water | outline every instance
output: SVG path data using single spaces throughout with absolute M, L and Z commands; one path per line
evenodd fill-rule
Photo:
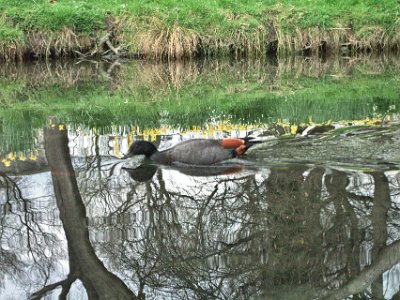
M 3 92 L 0 97 L 2 104 L 0 187 L 0 299 L 57 298 L 68 293 L 68 299 L 129 299 L 137 296 L 148 299 L 345 299 L 349 297 L 365 299 L 389 299 L 398 297 L 400 285 L 400 223 L 400 165 L 397 85 L 399 75 L 391 67 L 398 61 L 378 58 L 356 62 L 336 61 L 329 62 L 313 61 L 218 63 L 195 62 L 184 65 L 145 65 L 139 62 L 124 63 L 119 66 L 79 63 L 8 66 L 2 77 Z M 244 137 L 247 133 L 263 138 L 265 142 L 250 149 L 246 157 L 232 160 L 217 167 L 174 167 L 143 163 L 139 157 L 128 161 L 119 159 L 133 139 L 151 139 L 162 149 L 191 138 Z M 346 79 L 330 79 L 340 74 Z

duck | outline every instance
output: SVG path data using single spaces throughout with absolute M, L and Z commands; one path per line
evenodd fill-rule
M 137 155 L 145 155 L 146 158 L 156 163 L 167 165 L 177 165 L 181 164 L 186 165 L 212 165 L 237 157 L 243 156 L 247 150 L 255 144 L 259 143 L 260 141 L 254 140 L 254 137 L 247 137 L 243 138 L 226 138 L 218 140 L 212 139 L 195 139 L 184 141 L 168 149 L 161 151 L 160 152 L 153 143 L 141 140 L 139 141 L 135 141 L 129 148 L 127 154 L 122 157 L 124 159 Z

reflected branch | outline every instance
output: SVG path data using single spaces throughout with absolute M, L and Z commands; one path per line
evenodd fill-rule
M 75 278 L 79 278 L 85 287 L 88 294 L 89 299 L 136 299 L 136 297 L 120 278 L 107 270 L 104 265 L 97 256 L 90 242 L 87 224 L 86 210 L 81 197 L 76 179 L 69 152 L 67 131 L 59 131 L 57 126 L 54 128 L 45 128 L 44 132 L 46 157 L 49 163 L 52 177 L 57 204 L 60 211 L 60 216 L 68 242 L 70 264 L 70 279 Z M 62 293 L 65 295 L 70 290 L 67 283 Z
M 36 267 L 38 272 L 48 277 L 50 266 L 41 264 L 41 262 L 49 263 L 42 257 L 47 257 L 45 253 L 45 248 L 56 241 L 56 237 L 51 234 L 45 232 L 42 228 L 43 224 L 40 224 L 35 218 L 33 210 L 31 208 L 31 200 L 24 197 L 21 189 L 16 180 L 9 176 L 3 172 L 0 172 L 0 177 L 4 179 L 0 184 L 6 188 L 6 204 L 8 208 L 2 215 L 1 224 L 0 242 L 2 240 L 6 230 L 7 229 L 14 231 L 14 236 L 17 232 L 19 237 L 24 237 L 26 240 L 26 249 L 35 264 L 32 268 Z M 10 216 L 14 216 L 18 222 L 16 222 L 11 226 L 7 227 L 6 220 L 7 212 Z M 8 251 L 0 247 L 0 250 L 3 257 L 8 256 Z M 18 209 L 13 209 L 13 201 L 16 201 Z M 16 260 L 15 255 L 11 261 Z M 17 271 L 18 267 L 14 266 Z M 41 248 L 37 246 L 41 244 Z M 17 227 L 19 223 L 21 226 Z
M 381 250 L 378 256 L 372 264 L 366 268 L 357 276 L 348 283 L 342 287 L 335 291 L 329 293 L 324 299 L 330 300 L 331 299 L 343 299 L 353 294 L 360 293 L 367 289 L 380 276 L 394 265 L 400 262 L 400 241 L 397 241 L 392 244 Z
M 31 300 L 38 300 L 45 296 L 48 293 L 60 286 L 62 287 L 62 291 L 60 295 L 59 299 L 66 299 L 66 297 L 69 291 L 72 284 L 72 283 L 79 277 L 70 275 L 67 279 L 48 285 L 44 287 L 40 290 L 31 295 Z

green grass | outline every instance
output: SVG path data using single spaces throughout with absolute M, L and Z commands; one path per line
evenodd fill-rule
M 24 40 L 24 37 L 23 32 L 18 26 L 16 27 L 11 24 L 3 14 L 3 17 L 0 13 L 0 44 L 4 45 L 10 43 L 22 41 Z
M 16 23 L 24 30 L 51 30 L 56 31 L 66 27 L 73 29 L 77 32 L 85 32 L 89 33 L 94 30 L 104 28 L 104 17 L 106 12 L 105 9 L 91 5 L 85 4 L 85 2 L 76 2 L 72 1 L 56 3 L 53 5 L 46 2 L 42 4 L 32 4 L 22 7 L 17 6 L 4 8 L 6 15 Z
M 6 27 L 8 26 L 2 26 L 0 29 L 0 41 L 4 44 L 11 42 L 18 41 L 22 41 L 24 37 L 22 31 L 16 28 Z
M 174 42 L 172 35 L 177 28 L 182 29 L 183 34 L 187 36 L 195 35 L 200 38 L 203 55 L 208 53 L 225 55 L 233 52 L 237 55 L 252 53 L 251 47 L 260 55 L 265 52 L 264 46 L 274 38 L 271 26 L 274 26 L 280 40 L 278 46 L 282 49 L 300 50 L 305 45 L 325 39 L 329 44 L 337 43 L 331 47 L 341 47 L 337 42 L 345 42 L 349 34 L 360 40 L 358 46 L 362 48 L 372 44 L 369 38 L 378 46 L 399 47 L 400 42 L 399 24 L 400 20 L 400 3 L 396 0 L 374 1 L 315 0 L 275 1 L 270 0 L 264 1 L 251 0 L 245 1 L 226 1 L 222 0 L 206 1 L 148 1 L 140 0 L 136 1 L 114 0 L 84 1 L 60 0 L 50 3 L 46 0 L 0 0 L 0 13 L 13 25 L 0 30 L 0 41 L 8 36 L 21 38 L 22 32 L 49 31 L 59 32 L 67 27 L 77 34 L 89 35 L 106 29 L 106 16 L 111 15 L 115 18 L 118 29 L 119 40 L 127 50 L 141 52 L 145 43 L 153 44 L 163 32 L 167 35 L 167 40 Z M 377 31 L 376 27 L 381 31 L 377 36 L 371 35 L 371 31 Z M 339 28 L 349 28 L 353 31 L 345 31 Z M 325 32 L 322 38 L 320 30 Z M 153 36 L 150 41 L 148 35 Z

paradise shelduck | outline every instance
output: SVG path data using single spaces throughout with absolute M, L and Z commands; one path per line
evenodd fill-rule
M 247 137 L 242 139 L 236 138 L 227 138 L 220 140 L 198 139 L 188 140 L 180 143 L 170 148 L 163 151 L 158 151 L 157 147 L 150 142 L 144 141 L 135 141 L 129 148 L 128 153 L 122 158 L 127 158 L 136 155 L 144 155 L 149 159 L 157 163 L 169 165 L 178 164 L 201 165 L 211 165 L 242 155 L 252 146 L 261 141 L 257 141 L 252 137 Z

